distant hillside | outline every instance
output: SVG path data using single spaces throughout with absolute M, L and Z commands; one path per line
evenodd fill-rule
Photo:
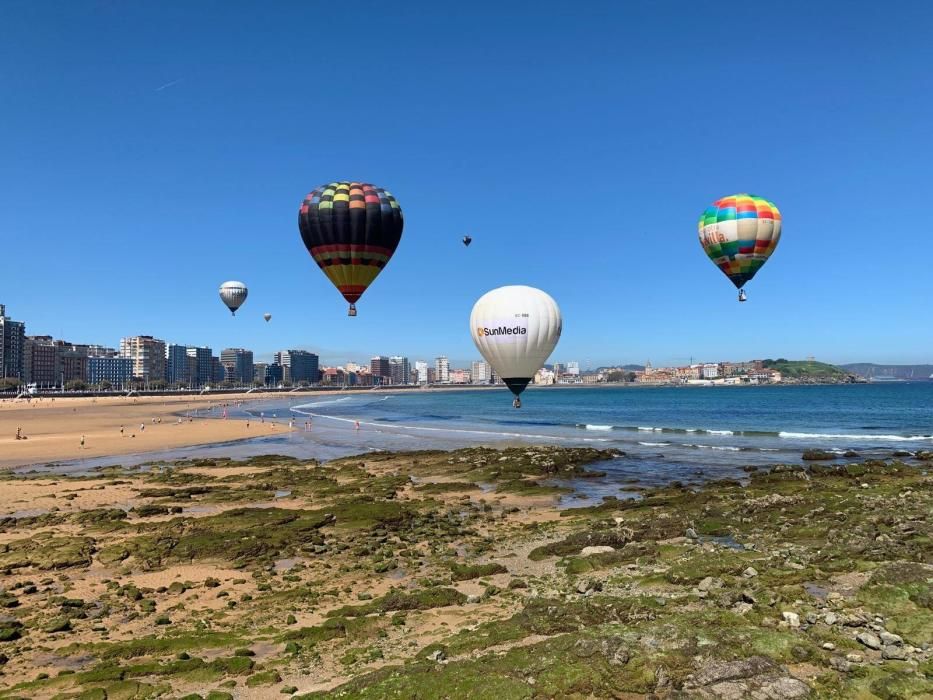
M 885 365 L 870 363 L 853 363 L 840 366 L 848 372 L 870 379 L 882 377 L 909 380 L 928 380 L 933 374 L 933 365 L 929 364 L 909 365 Z
M 604 366 L 597 368 L 598 373 L 599 372 L 609 371 L 612 370 L 637 371 L 644 371 L 644 365 L 634 364 L 627 364 L 620 366 Z
M 843 379 L 850 373 L 845 370 L 830 364 L 814 361 L 797 361 L 780 358 L 776 360 L 763 360 L 764 367 L 779 371 L 784 378 L 801 379 Z

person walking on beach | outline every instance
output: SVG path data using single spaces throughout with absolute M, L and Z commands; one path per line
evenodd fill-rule
M 141 423 L 140 426 L 140 432 L 144 432 L 145 428 L 145 424 L 143 423 Z
M 124 437 L 125 437 L 125 433 L 124 426 L 122 425 L 120 426 L 120 430 L 121 438 Z
M 85 437 L 86 436 L 82 435 L 80 441 L 80 448 L 83 449 L 85 448 Z
M 359 429 L 360 431 L 360 424 L 358 420 L 354 422 L 356 423 L 355 424 L 354 429 L 358 431 Z

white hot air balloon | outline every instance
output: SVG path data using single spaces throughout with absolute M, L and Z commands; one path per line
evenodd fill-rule
M 231 313 L 235 315 L 236 310 L 245 302 L 248 294 L 248 289 L 244 283 L 237 281 L 227 281 L 220 286 L 219 295 L 224 304 L 230 309 Z
M 265 313 L 264 312 L 263 317 L 266 322 L 268 322 L 271 320 L 272 316 L 272 314 L 270 313 Z
M 470 319 L 470 331 L 478 350 L 515 395 L 514 407 L 521 408 L 519 396 L 553 351 L 561 335 L 562 319 L 558 305 L 549 295 L 538 289 L 526 286 L 504 286 L 488 292 L 474 304 Z

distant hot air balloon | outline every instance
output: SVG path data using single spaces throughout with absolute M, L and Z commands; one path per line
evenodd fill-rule
M 231 313 L 235 315 L 236 310 L 245 302 L 248 294 L 248 289 L 244 283 L 237 281 L 227 281 L 222 284 L 219 290 L 220 297 L 224 304 L 230 309 Z
M 527 286 L 504 286 L 486 293 L 474 305 L 470 319 L 471 334 L 478 350 L 515 395 L 514 407 L 521 408 L 519 396 L 550 355 L 560 338 L 562 327 L 561 313 L 556 303 L 546 292 Z
M 340 181 L 323 185 L 307 195 L 299 209 L 299 226 L 303 242 L 315 261 L 350 304 L 348 315 L 356 316 L 355 303 L 383 269 L 396 250 L 401 237 L 403 226 L 402 212 L 396 198 L 382 188 L 366 183 Z
M 462 240 L 463 244 L 468 248 L 472 241 L 472 239 L 469 235 L 462 237 Z
M 272 314 L 270 313 L 265 313 L 264 312 L 263 317 L 266 322 L 268 322 L 271 320 L 272 316 Z
M 745 301 L 744 284 L 752 279 L 774 251 L 780 238 L 782 221 L 778 208 L 771 202 L 755 195 L 737 194 L 722 198 L 706 209 L 699 219 L 699 239 L 707 255 L 733 283 L 739 290 L 739 301 Z

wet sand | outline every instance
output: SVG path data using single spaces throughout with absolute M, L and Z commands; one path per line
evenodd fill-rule
M 262 402 L 272 395 L 244 394 L 231 395 L 77 398 L 43 398 L 39 400 L 0 400 L 0 469 L 65 460 L 122 455 L 259 437 L 289 430 L 287 426 L 252 421 L 222 420 L 223 406 L 241 401 Z M 16 440 L 17 428 L 27 439 Z

